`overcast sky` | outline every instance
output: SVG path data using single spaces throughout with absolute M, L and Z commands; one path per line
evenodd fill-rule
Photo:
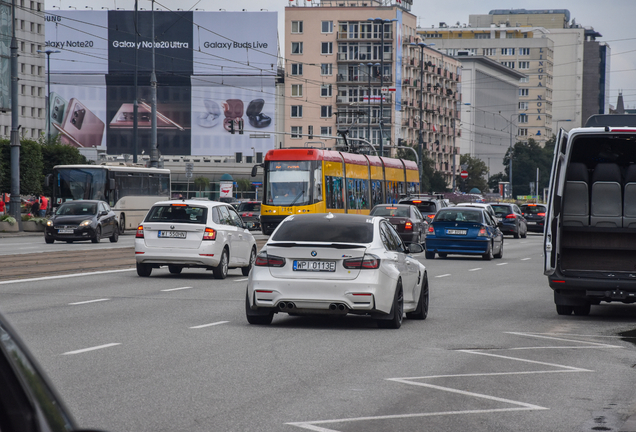
M 579 24 L 585 27 L 592 27 L 603 36 L 599 40 L 611 45 L 610 104 L 615 107 L 618 93 L 622 91 L 626 107 L 636 108 L 636 84 L 634 80 L 636 73 L 636 32 L 633 20 L 636 9 L 636 0 L 479 0 L 456 0 L 452 1 L 438 0 L 413 0 L 412 13 L 418 17 L 418 26 L 427 27 L 445 22 L 449 25 L 468 23 L 470 14 L 485 14 L 494 9 L 568 9 L 572 18 Z M 208 11 L 216 11 L 222 8 L 228 11 L 239 11 L 245 9 L 249 11 L 257 11 L 264 9 L 279 12 L 279 36 L 281 40 L 281 51 L 284 51 L 284 8 L 290 4 L 310 4 L 302 0 L 232 0 L 228 1 L 210 0 L 155 0 L 155 6 L 176 11 L 177 7 L 185 10 L 198 8 Z M 96 10 L 102 7 L 111 8 L 133 9 L 135 0 L 46 0 L 46 9 L 56 8 L 67 9 L 71 6 L 80 9 L 90 6 Z M 139 7 L 150 10 L 151 0 L 139 0 Z

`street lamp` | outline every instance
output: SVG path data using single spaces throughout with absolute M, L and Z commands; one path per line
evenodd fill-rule
M 380 24 L 381 37 L 380 56 L 380 75 L 381 87 L 384 86 L 384 30 L 385 24 L 390 23 L 398 20 L 395 19 L 370 18 L 366 20 L 376 24 Z M 380 101 L 380 156 L 384 156 L 383 131 L 382 127 L 384 115 L 383 114 L 383 100 L 381 96 Z
M 569 119 L 564 119 L 560 120 L 556 120 L 556 126 L 557 124 L 556 131 L 558 135 L 559 129 L 559 122 L 570 122 L 573 120 Z
M 359 67 L 367 66 L 368 84 L 368 117 L 367 138 L 371 143 L 371 68 L 380 66 L 380 63 L 369 63 L 364 64 L 360 62 Z
M 46 119 L 47 135 L 47 144 L 50 143 L 50 130 L 51 124 L 50 120 L 51 110 L 50 104 L 51 102 L 50 95 L 51 97 L 50 79 L 50 75 L 51 71 L 50 66 L 50 55 L 56 53 L 62 52 L 58 50 L 47 50 L 43 51 L 41 50 L 37 50 L 38 53 L 45 53 L 47 56 L 47 85 L 48 89 L 47 91 L 48 95 L 47 97 L 46 112 L 47 112 L 46 116 L 47 120 Z
M 423 134 L 422 130 L 423 126 L 423 74 L 423 53 L 424 47 L 429 46 L 434 46 L 434 43 L 430 44 L 421 42 L 417 43 L 411 43 L 411 45 L 418 46 L 420 49 L 420 90 L 419 123 L 419 147 L 422 152 L 423 150 Z M 422 175 L 423 168 L 421 165 L 421 158 L 420 161 L 420 166 L 418 167 L 420 171 L 420 176 Z M 422 187 L 422 180 L 420 177 L 420 188 Z
M 512 127 L 514 124 L 512 119 L 516 115 L 518 119 L 519 113 L 513 113 L 510 117 L 509 124 L 510 142 L 509 149 L 510 153 L 509 168 L 509 172 L 510 194 L 510 198 L 514 197 L 513 192 L 512 174 L 513 170 L 513 148 Z

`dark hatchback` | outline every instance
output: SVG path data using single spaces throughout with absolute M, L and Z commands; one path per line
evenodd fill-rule
M 416 195 L 401 199 L 400 198 L 399 204 L 406 204 L 415 205 L 426 221 L 428 223 L 432 222 L 438 210 L 448 207 L 442 195 L 428 196 L 430 195 Z
M 246 225 L 249 230 L 260 230 L 261 228 L 260 218 L 261 202 L 257 201 L 245 201 L 240 203 L 237 210 Z
M 119 232 L 116 215 L 105 202 L 97 200 L 76 200 L 63 203 L 46 223 L 44 235 L 46 243 L 52 243 L 56 240 L 69 242 L 90 240 L 94 243 L 98 243 L 102 238 L 107 237 L 113 242 L 118 242 Z
M 527 222 L 528 231 L 537 232 L 544 232 L 545 217 L 546 211 L 546 206 L 541 204 L 525 204 L 520 206 L 520 209 Z
M 506 203 L 490 203 L 497 217 L 500 218 L 502 223 L 501 230 L 504 234 L 511 234 L 515 238 L 526 238 L 528 228 L 526 220 L 518 206 L 516 204 Z
M 371 210 L 370 215 L 375 216 L 382 216 L 389 220 L 396 230 L 403 241 L 411 243 L 422 243 L 426 235 L 428 224 L 415 205 L 401 204 L 384 204 L 382 205 L 377 205 Z

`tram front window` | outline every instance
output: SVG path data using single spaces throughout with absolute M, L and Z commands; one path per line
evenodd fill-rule
M 307 205 L 312 202 L 311 194 L 312 162 L 308 161 L 299 161 L 287 162 L 277 161 L 275 162 L 270 162 L 267 172 L 267 204 L 275 206 L 296 206 Z

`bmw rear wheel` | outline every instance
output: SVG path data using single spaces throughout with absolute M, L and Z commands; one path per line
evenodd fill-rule
M 425 275 L 423 280 L 420 294 L 417 306 L 415 312 L 406 313 L 406 317 L 410 319 L 416 319 L 423 320 L 427 318 L 429 305 L 429 292 L 427 276 Z
M 251 310 L 247 293 L 246 294 L 245 304 L 246 314 L 246 318 L 249 324 L 256 325 L 267 325 L 271 324 L 274 314 L 273 308 L 269 313 L 262 315 L 255 315 L 252 310 Z
M 482 258 L 485 260 L 492 260 L 494 256 L 493 255 L 493 244 L 492 242 L 488 245 L 488 249 L 487 252 L 482 255 Z

